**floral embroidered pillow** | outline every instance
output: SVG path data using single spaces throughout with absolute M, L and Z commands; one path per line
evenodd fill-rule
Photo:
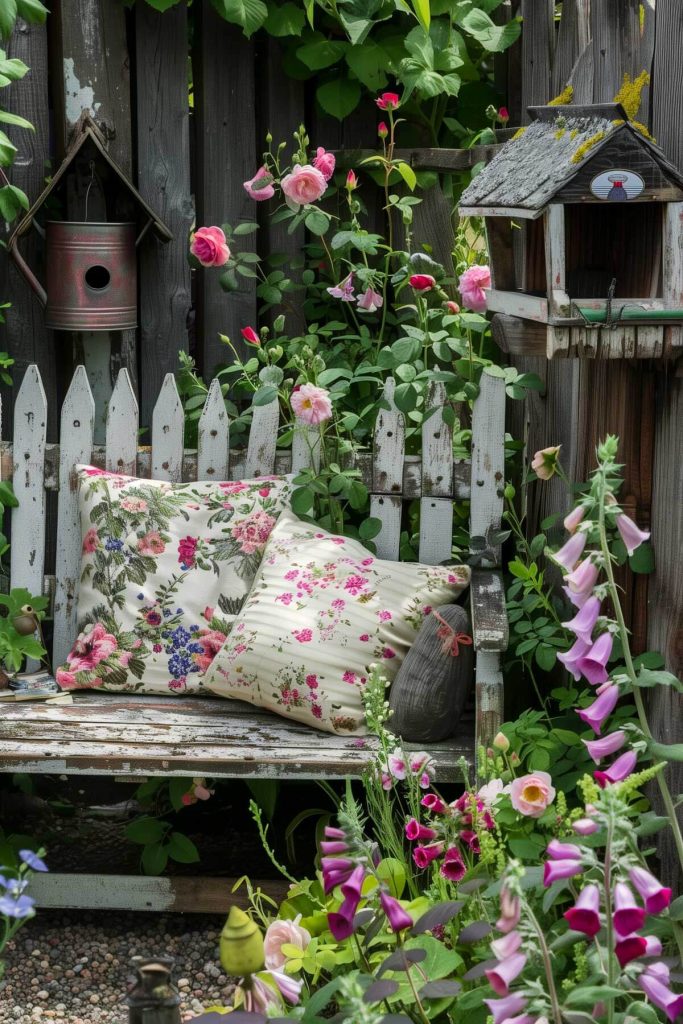
M 128 477 L 85 466 L 79 466 L 82 557 L 77 609 L 79 635 L 64 665 L 55 672 L 58 684 L 65 689 L 91 688 L 157 694 L 182 694 L 202 691 L 204 675 L 223 642 L 250 589 L 270 533 L 284 507 L 289 504 L 289 478 L 269 477 L 249 481 L 173 483 Z
M 333 535 L 314 525 L 302 522 L 287 510 L 281 517 L 271 533 L 255 583 L 227 638 L 207 672 L 204 683 L 207 689 L 225 697 L 241 699 L 328 732 L 354 734 L 365 732 L 362 692 L 371 662 L 379 662 L 388 678 L 392 680 L 431 608 L 452 603 L 469 582 L 470 570 L 462 565 L 446 567 L 378 560 L 356 540 Z

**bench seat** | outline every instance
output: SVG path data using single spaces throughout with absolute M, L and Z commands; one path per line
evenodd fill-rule
M 30 701 L 0 705 L 0 765 L 3 771 L 95 775 L 141 776 L 153 775 L 220 778 L 329 779 L 360 776 L 376 755 L 377 741 L 374 737 L 347 737 L 323 733 L 240 702 L 206 697 L 157 697 L 92 691 L 75 693 L 73 704 L 54 704 Z M 474 725 L 471 713 L 462 717 L 456 737 L 426 747 L 435 759 L 437 782 L 462 782 L 461 758 L 473 765 Z

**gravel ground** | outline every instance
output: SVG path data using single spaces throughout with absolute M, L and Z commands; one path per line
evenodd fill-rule
M 188 1020 L 213 1004 L 228 1004 L 233 986 L 222 971 L 218 957 L 218 941 L 223 921 L 218 916 L 42 911 L 22 928 L 6 951 L 6 974 L 0 985 L 0 1024 L 34 1024 L 38 1021 L 67 1022 L 71 1024 L 127 1024 L 127 1009 L 123 1000 L 132 977 L 130 963 L 133 956 L 173 956 L 176 962 L 174 976 L 182 998 L 183 1019 Z

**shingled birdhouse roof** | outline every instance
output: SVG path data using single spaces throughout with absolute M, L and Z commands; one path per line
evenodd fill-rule
M 592 176 L 609 165 L 635 169 L 645 180 L 646 190 L 642 198 L 672 201 L 683 197 L 683 177 L 658 146 L 629 121 L 620 104 L 606 104 L 593 106 L 553 105 L 528 108 L 534 121 L 504 146 L 463 192 L 460 202 L 460 215 L 504 215 L 508 213 L 527 218 L 536 218 L 551 201 L 576 201 L 590 197 L 588 185 Z M 585 185 L 586 197 L 576 188 L 571 196 L 562 194 L 576 179 Z

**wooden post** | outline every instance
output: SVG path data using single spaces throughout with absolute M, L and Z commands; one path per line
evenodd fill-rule
M 188 319 L 191 305 L 190 274 L 187 252 L 194 215 L 191 198 L 187 72 L 188 31 L 186 2 L 160 13 L 145 3 L 136 4 L 136 74 L 138 166 L 138 181 L 140 193 L 173 232 L 174 239 L 166 244 L 148 238 L 140 251 L 140 400 L 142 425 L 149 425 L 155 400 L 165 374 L 177 370 L 179 350 L 188 348 Z
M 108 143 L 109 152 L 127 176 L 132 177 L 132 152 L 129 65 L 124 6 L 108 0 L 61 0 L 49 20 L 53 30 L 54 65 L 52 69 L 58 151 L 62 155 L 84 109 L 92 115 Z M 95 439 L 100 442 L 104 439 L 106 408 L 118 371 L 123 366 L 127 368 L 135 387 L 137 379 L 137 352 L 136 331 L 129 330 L 117 332 L 91 332 L 74 335 L 62 334 L 58 343 L 65 349 L 62 370 L 66 371 L 64 385 L 68 384 L 73 365 L 80 362 L 85 363 L 96 404 Z M 74 181 L 69 195 L 68 210 L 70 218 L 77 219 L 84 217 L 85 182 Z M 104 199 L 92 188 L 89 200 L 89 217 L 104 215 Z

